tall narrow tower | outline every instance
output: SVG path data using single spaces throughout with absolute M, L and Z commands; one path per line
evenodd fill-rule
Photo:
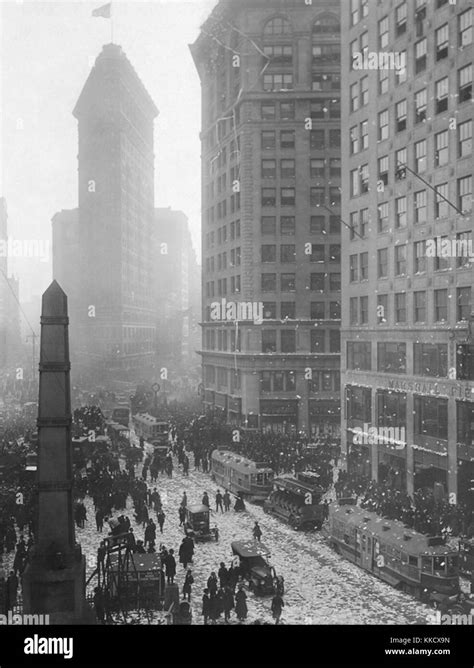
M 49 614 L 52 623 L 67 623 L 78 622 L 83 618 L 85 610 L 85 561 L 79 545 L 75 541 L 72 492 L 73 477 L 72 464 L 70 382 L 67 297 L 57 282 L 53 281 L 43 296 L 42 304 L 41 327 L 38 432 L 39 447 L 38 480 L 39 509 L 35 550 L 23 577 L 24 612 Z
M 78 356 L 81 367 L 103 374 L 110 371 L 141 374 L 151 369 L 154 361 L 155 326 L 153 304 L 153 268 L 152 241 L 154 225 L 154 151 L 153 125 L 159 111 L 120 46 L 110 44 L 103 47 L 82 90 L 73 112 L 78 121 L 79 148 L 78 155 L 78 194 L 79 198 L 78 233 L 79 255 L 74 274 L 79 273 L 79 293 L 71 296 L 73 354 Z

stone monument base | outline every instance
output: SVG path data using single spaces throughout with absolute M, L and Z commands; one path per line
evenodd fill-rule
M 79 559 L 63 568 L 50 569 L 45 566 L 44 560 L 33 560 L 26 568 L 22 579 L 23 587 L 23 609 L 25 614 L 38 614 L 49 615 L 50 624 L 78 624 L 91 623 L 91 610 L 86 604 L 84 595 L 85 589 L 85 559 L 82 555 Z

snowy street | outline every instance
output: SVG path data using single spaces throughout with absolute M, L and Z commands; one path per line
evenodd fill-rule
M 231 541 L 251 538 L 254 523 L 257 519 L 263 532 L 262 541 L 271 551 L 270 563 L 285 580 L 284 608 L 281 622 L 289 624 L 425 624 L 431 609 L 409 596 L 380 581 L 334 553 L 322 533 L 302 533 L 294 530 L 276 518 L 266 515 L 261 507 L 246 502 L 246 513 L 237 513 L 232 509 L 227 513 L 214 513 L 214 499 L 217 487 L 208 474 L 193 470 L 193 461 L 188 478 L 175 468 L 171 479 L 161 474 L 156 485 L 161 496 L 166 518 L 162 537 L 157 526 L 157 552 L 161 543 L 175 550 L 176 557 L 184 532 L 179 525 L 178 510 L 183 492 L 187 493 L 188 505 L 200 504 L 204 491 L 208 492 L 211 503 L 211 527 L 218 524 L 220 541 L 196 542 L 193 567 L 194 584 L 192 590 L 193 624 L 202 624 L 201 603 L 203 590 L 212 570 L 217 573 L 221 560 L 228 567 L 232 558 Z M 94 510 L 91 498 L 85 498 L 88 519 L 85 529 L 76 528 L 76 537 L 87 557 L 88 575 L 92 572 L 101 535 L 95 529 Z M 271 597 L 258 597 L 248 591 L 248 616 L 246 624 L 258 620 L 274 623 L 270 611 Z M 123 513 L 130 517 L 136 538 L 143 538 L 144 529 L 134 522 L 131 502 L 129 497 L 126 511 L 116 512 L 115 517 Z M 183 566 L 178 563 L 176 580 L 181 592 L 184 579 Z M 233 613 L 230 623 L 238 623 Z M 156 521 L 154 513 L 150 510 L 150 516 Z

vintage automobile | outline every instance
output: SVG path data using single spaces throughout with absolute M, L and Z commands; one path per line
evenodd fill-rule
M 231 546 L 233 554 L 238 560 L 241 578 L 248 581 L 249 589 L 260 595 L 265 595 L 278 593 L 284 595 L 284 581 L 282 576 L 277 576 L 274 567 L 270 565 L 267 561 L 270 555 L 268 548 L 262 543 L 252 540 L 240 541 L 231 542 Z
M 164 470 L 166 463 L 166 457 L 169 451 L 169 447 L 166 445 L 164 445 L 157 440 L 153 440 L 152 443 L 154 449 L 153 452 L 153 458 L 159 465 L 160 470 Z
M 210 528 L 210 511 L 208 507 L 204 505 L 191 505 L 186 508 L 186 516 L 184 524 L 184 530 L 186 535 L 194 539 L 195 541 L 218 540 L 219 536 L 218 529 L 217 527 Z

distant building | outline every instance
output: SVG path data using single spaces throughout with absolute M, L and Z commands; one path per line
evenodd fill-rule
M 55 214 L 52 219 L 53 256 L 52 261 L 52 270 L 54 279 L 58 282 L 68 297 L 71 336 L 70 341 L 71 348 L 76 352 L 76 338 L 78 334 L 78 325 L 81 287 L 82 283 L 82 276 L 79 270 L 81 249 L 79 219 L 79 212 L 77 208 L 72 210 L 63 210 Z
M 6 199 L 1 196 L 0 201 L 0 240 L 1 244 L 0 253 L 0 368 L 19 367 L 23 360 L 22 353 L 22 343 L 20 334 L 19 279 L 9 276 L 8 247 L 8 217 Z
M 160 368 L 166 367 L 173 371 L 187 372 L 190 364 L 196 368 L 199 364 L 197 353 L 200 346 L 200 332 L 199 325 L 201 304 L 200 273 L 192 243 L 187 217 L 182 211 L 175 211 L 170 208 L 156 208 L 155 213 L 155 238 L 154 261 L 156 292 L 155 310 L 157 315 L 157 348 L 158 364 Z
M 156 327 L 154 307 L 153 231 L 154 221 L 154 151 L 153 126 L 158 110 L 120 46 L 110 44 L 104 46 L 85 84 L 73 112 L 78 121 L 79 143 L 79 205 L 77 210 L 58 213 L 53 217 L 53 274 L 68 295 L 71 318 L 71 359 L 83 371 L 103 378 L 107 372 L 120 376 L 154 377 Z
M 342 217 L 351 228 L 343 228 L 342 263 L 343 310 L 342 339 L 342 382 L 345 405 L 342 420 L 343 463 L 351 474 L 391 482 L 411 495 L 416 489 L 442 487 L 452 503 L 468 500 L 474 479 L 474 343 L 472 223 L 474 163 L 473 148 L 473 9 L 471 0 L 421 0 L 405 2 L 353 0 L 343 3 L 342 25 L 343 193 Z M 405 439 L 384 439 L 392 431 L 405 431 Z M 380 57 L 392 54 L 394 67 L 382 66 Z M 376 427 L 382 438 L 368 440 L 367 430 Z
M 202 353 L 204 400 L 207 409 L 222 411 L 230 422 L 268 430 L 340 433 L 340 172 L 340 43 L 339 2 L 332 0 L 220 0 L 191 49 L 202 83 L 202 194 L 203 330 Z

